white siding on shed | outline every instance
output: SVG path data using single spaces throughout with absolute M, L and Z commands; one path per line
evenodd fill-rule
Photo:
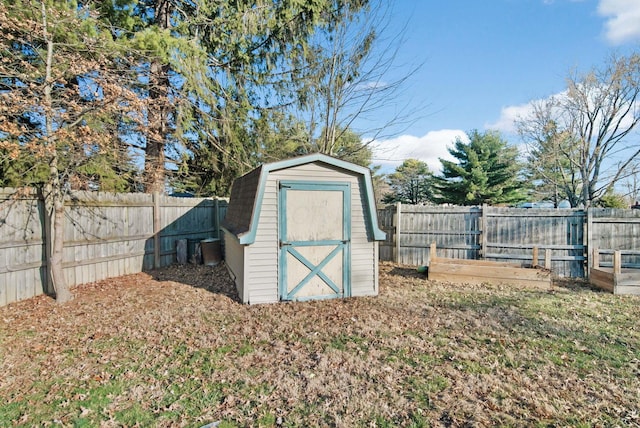
M 372 295 L 377 294 L 377 261 L 375 247 L 378 243 L 368 237 L 365 218 L 366 212 L 366 203 L 361 191 L 358 175 L 339 169 L 315 163 L 311 163 L 271 172 L 266 184 L 255 241 L 249 248 L 246 282 L 250 284 L 249 303 L 263 303 L 278 302 L 278 285 L 278 185 L 279 181 L 288 180 L 325 182 L 351 182 L 351 288 L 353 296 Z
M 225 229 L 226 260 L 235 280 L 241 300 L 248 304 L 279 302 L 279 259 L 280 255 L 279 238 L 279 185 L 280 181 L 314 183 L 349 183 L 351 191 L 350 198 L 350 255 L 349 259 L 351 296 L 378 295 L 378 239 L 384 239 L 384 234 L 378 227 L 372 195 L 370 173 L 364 168 L 322 155 L 315 154 L 271 164 L 266 164 L 239 179 L 236 196 L 238 203 L 236 216 L 230 218 Z M 250 225 L 246 209 L 251 206 L 250 197 L 256 198 Z M 234 192 L 232 191 L 231 208 L 234 202 Z
M 250 284 L 249 303 L 272 303 L 278 301 L 278 233 L 277 200 L 277 183 L 270 179 L 266 183 L 255 241 L 248 248 L 250 262 L 247 267 L 247 272 Z
M 224 236 L 224 240 L 225 262 L 232 275 L 239 296 L 242 301 L 245 301 L 245 291 L 246 287 L 245 280 L 245 246 L 240 244 L 234 236 L 225 231 Z

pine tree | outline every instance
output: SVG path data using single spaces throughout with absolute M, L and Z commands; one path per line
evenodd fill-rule
M 92 16 L 91 9 L 79 7 L 75 2 L 55 1 L 8 2 L 3 0 L 0 4 L 0 21 L 3 25 L 0 40 L 0 153 L 8 157 L 0 163 L 26 169 L 19 181 L 11 169 L 2 172 L 3 180 L 9 179 L 22 186 L 35 186 L 41 192 L 45 207 L 46 252 L 49 283 L 59 302 L 64 302 L 72 298 L 62 270 L 65 210 L 64 203 L 65 194 L 82 175 L 81 167 L 88 165 L 88 160 L 109 152 L 114 153 L 121 149 L 113 135 L 91 125 L 127 113 L 129 108 L 136 108 L 137 97 L 123 87 L 121 73 L 115 68 L 125 59 L 109 34 Z M 105 170 L 115 167 L 112 163 L 107 163 Z M 100 185 L 100 179 L 94 175 L 96 185 Z
M 458 205 L 473 205 L 490 204 L 494 205 L 513 204 L 520 202 L 526 198 L 526 186 L 524 182 L 519 176 L 521 169 L 518 159 L 518 152 L 515 147 L 511 147 L 503 140 L 498 132 L 490 131 L 483 133 L 474 130 L 469 133 L 470 143 L 465 143 L 458 137 L 453 146 L 448 152 L 458 161 L 454 162 L 441 159 L 442 171 L 440 175 L 434 178 L 435 195 L 434 200 L 439 203 L 446 203 Z
M 319 0 L 310 1 L 288 0 L 242 0 L 238 1 L 206 0 L 195 2 L 175 0 L 123 0 L 116 2 L 102 2 L 101 10 L 103 17 L 115 27 L 114 37 L 124 40 L 137 51 L 141 53 L 133 70 L 141 74 L 137 85 L 147 101 L 137 133 L 145 151 L 145 182 L 148 191 L 161 191 L 165 184 L 165 165 L 169 160 L 181 164 L 180 176 L 188 175 L 188 162 L 184 162 L 185 157 L 198 156 L 195 152 L 202 149 L 206 153 L 194 164 L 210 169 L 213 175 L 232 176 L 251 167 L 250 159 L 260 142 L 247 141 L 247 130 L 262 108 L 266 108 L 279 99 L 278 91 L 283 89 L 291 71 L 291 58 L 307 48 L 309 39 L 319 25 L 327 25 L 339 10 L 359 6 L 367 1 Z
M 429 202 L 432 198 L 432 174 L 425 162 L 415 159 L 407 159 L 392 173 L 388 177 L 388 183 L 392 191 L 384 196 L 383 203 L 388 204 L 399 202 L 407 204 L 416 204 Z

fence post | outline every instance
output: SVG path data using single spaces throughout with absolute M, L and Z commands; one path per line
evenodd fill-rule
M 613 262 L 613 269 L 614 275 L 618 275 L 621 273 L 622 263 L 621 252 L 620 250 L 616 250 L 614 251 Z
M 221 238 L 220 233 L 220 212 L 219 201 L 217 197 L 214 200 L 214 227 L 216 232 L 216 236 L 215 237 L 219 239 Z
M 481 241 L 481 259 L 486 259 L 487 249 L 487 235 L 486 230 L 488 222 L 487 217 L 488 205 L 484 203 L 481 207 L 480 235 Z
M 586 213 L 586 217 L 587 219 L 585 227 L 586 227 L 586 235 L 584 232 L 583 235 L 584 239 L 587 241 L 583 243 L 584 253 L 586 253 L 587 263 L 585 271 L 584 276 L 588 279 L 590 275 L 590 270 L 593 266 L 593 261 L 592 259 L 593 255 L 590 247 L 591 247 L 593 240 L 593 212 L 592 208 L 587 208 Z
M 401 245 L 400 241 L 401 235 L 401 202 L 396 202 L 395 231 L 395 262 L 400 264 Z
M 552 266 L 551 262 L 552 260 L 551 253 L 551 249 L 548 248 L 544 250 L 544 258 L 545 256 L 544 267 L 547 269 L 552 270 Z
M 154 268 L 157 269 L 161 267 L 161 262 L 160 255 L 161 257 L 160 244 L 161 221 L 160 206 L 160 195 L 158 192 L 154 192 L 152 196 L 153 204 L 153 230 L 154 232 L 153 236 L 154 248 Z

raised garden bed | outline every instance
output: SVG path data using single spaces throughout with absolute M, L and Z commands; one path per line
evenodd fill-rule
M 622 253 L 619 249 L 613 252 L 613 267 L 604 267 L 600 266 L 600 252 L 596 247 L 592 254 L 593 266 L 590 270 L 589 279 L 591 284 L 596 287 L 614 294 L 640 295 L 640 269 L 632 268 L 622 268 Z
M 552 271 L 548 268 L 551 262 L 545 257 L 545 268 L 534 263 L 538 260 L 538 249 L 534 248 L 532 257 L 533 263 L 529 266 L 514 263 L 479 260 L 456 259 L 437 257 L 435 243 L 430 246 L 430 260 L 428 268 L 428 280 L 434 280 L 476 284 L 488 283 L 495 284 L 517 284 L 531 286 L 539 288 L 548 289 L 552 287 Z

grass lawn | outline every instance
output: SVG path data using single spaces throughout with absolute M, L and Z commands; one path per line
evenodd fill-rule
M 430 282 L 412 269 L 381 264 L 379 297 L 255 306 L 238 304 L 225 267 L 180 267 L 117 278 L 75 288 L 75 300 L 61 307 L 44 295 L 0 309 L 0 426 L 219 426 L 346 426 L 350 427 L 435 426 L 640 426 L 640 298 L 599 293 L 578 284 L 542 291 L 513 286 L 477 286 Z

